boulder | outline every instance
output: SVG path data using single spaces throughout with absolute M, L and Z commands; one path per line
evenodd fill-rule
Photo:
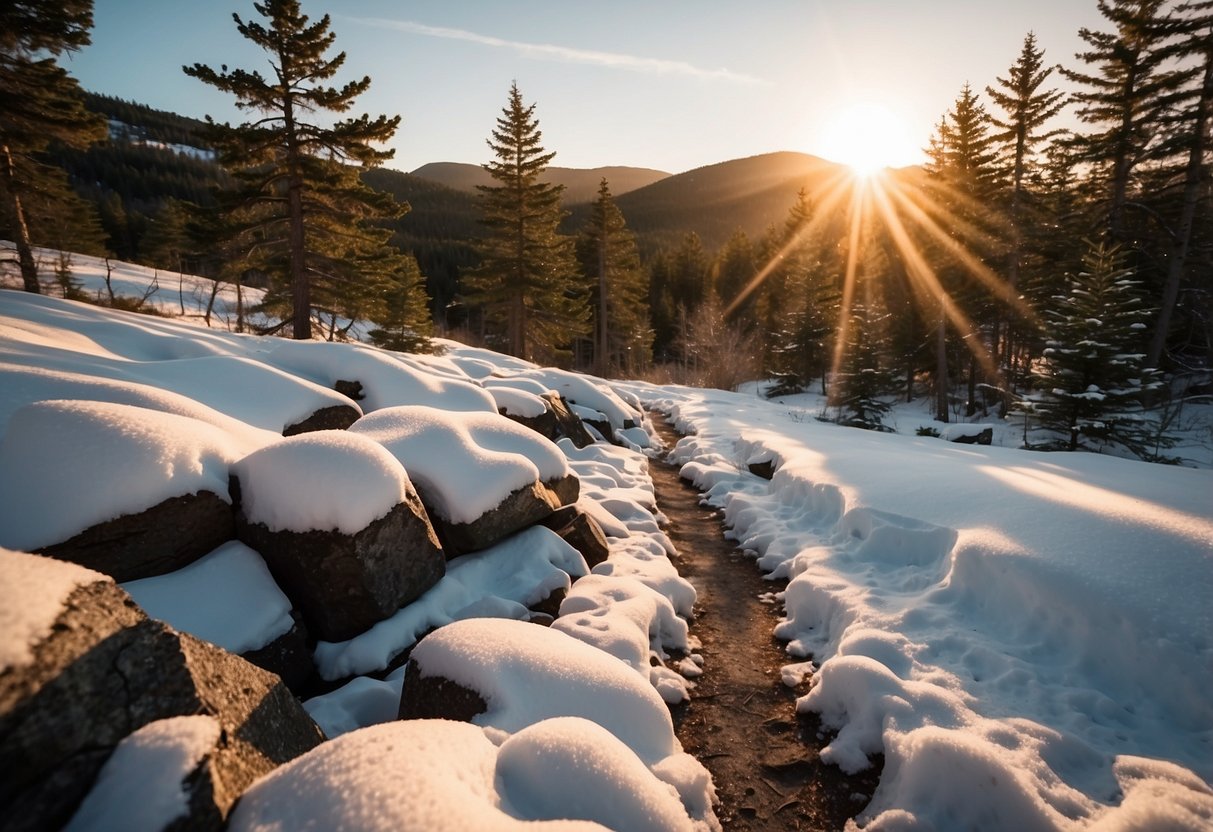
M 29 660 L 6 664 L 0 672 L 0 777 L 0 814 L 9 830 L 58 828 L 70 818 L 114 748 L 125 737 L 151 722 L 175 716 L 202 715 L 214 717 L 223 731 L 210 758 L 212 802 L 223 818 L 244 789 L 259 777 L 321 743 L 324 736 L 279 678 L 231 654 L 146 617 L 124 590 L 106 579 L 81 583 L 65 595 L 49 627 L 32 635 Z
M 765 480 L 772 480 L 775 470 L 775 465 L 773 461 L 768 460 L 766 461 L 748 463 L 747 467 L 750 473 Z
M 262 647 L 242 653 L 241 657 L 255 665 L 279 676 L 291 691 L 298 694 L 311 682 L 316 672 L 309 646 L 307 630 L 301 615 L 297 611 L 291 610 L 294 623 L 288 631 Z
M 496 507 L 482 514 L 476 519 L 467 523 L 454 523 L 445 519 L 437 511 L 432 515 L 448 557 L 488 548 L 522 529 L 536 524 L 548 517 L 563 502 L 553 489 L 538 481 L 512 492 Z
M 265 524 L 249 522 L 242 510 L 237 513 L 237 532 L 239 539 L 262 555 L 280 587 L 302 613 L 311 634 L 326 641 L 344 641 L 387 618 L 437 583 L 445 573 L 444 553 L 420 499 L 410 489 L 404 501 L 354 535 L 335 530 L 271 531 Z
M 541 396 L 547 403 L 558 427 L 558 437 L 548 437 L 554 439 L 562 436 L 570 439 L 577 448 L 584 448 L 593 443 L 594 439 L 586 430 L 580 418 L 571 410 L 566 401 L 560 394 L 554 391 L 549 391 Z
M 590 569 L 605 561 L 609 554 L 609 546 L 602 528 L 594 518 L 575 505 L 565 505 L 543 520 L 542 524 L 555 532 L 564 540 L 580 552 Z
M 347 405 L 337 405 L 319 409 L 300 422 L 287 426 L 282 432 L 283 436 L 291 436 L 303 433 L 324 430 L 345 430 L 363 415 L 358 409 Z
M 192 563 L 234 537 L 235 531 L 232 509 L 228 502 L 212 492 L 203 490 L 198 493 L 169 498 L 139 513 L 125 515 L 90 527 L 61 543 L 40 547 L 41 553 L 104 573 L 121 582 L 170 573 Z
M 577 502 L 580 495 L 580 483 L 576 475 L 571 472 L 562 477 L 551 479 L 544 483 L 545 486 L 557 501 L 557 506 L 570 506 Z
M 500 414 L 538 433 L 548 439 L 555 441 L 562 436 L 559 422 L 551 409 L 545 409 L 544 413 L 538 416 L 531 417 L 509 412 L 503 409 L 498 409 Z M 545 405 L 551 406 L 545 399 Z
M 991 445 L 993 438 L 993 426 L 986 424 L 969 424 L 961 423 L 947 425 L 940 436 L 947 441 L 962 444 Z
M 469 722 L 476 716 L 487 711 L 487 703 L 477 692 L 439 675 L 423 675 L 417 663 L 410 661 L 406 668 L 399 713 L 399 719 L 445 719 L 461 722 Z
M 364 389 L 361 382 L 357 380 L 347 380 L 337 379 L 334 384 L 334 389 L 339 393 L 355 401 L 362 401 L 365 397 Z

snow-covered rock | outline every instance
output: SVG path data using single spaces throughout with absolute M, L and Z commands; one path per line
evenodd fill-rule
M 318 637 L 332 641 L 347 639 L 385 619 L 432 587 L 444 574 L 445 558 L 427 515 L 400 463 L 380 445 L 357 433 L 326 431 L 290 437 L 253 453 L 232 467 L 241 489 L 237 526 L 240 539 L 264 557 L 277 581 L 305 617 L 309 627 Z

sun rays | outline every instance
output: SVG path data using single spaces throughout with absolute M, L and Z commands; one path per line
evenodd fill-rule
M 901 173 L 857 165 L 841 169 L 807 195 L 813 204 L 813 212 L 727 306 L 726 315 L 737 308 L 772 275 L 789 254 L 845 219 L 845 229 L 826 242 L 845 249 L 845 258 L 839 265 L 841 297 L 832 348 L 831 376 L 837 377 L 853 334 L 849 330 L 859 293 L 877 288 L 867 282 L 891 281 L 902 276 L 925 330 L 935 330 L 942 339 L 948 330 L 961 337 L 988 384 L 1002 387 L 999 369 L 982 328 L 966 313 L 961 299 L 953 296 L 956 291 L 977 292 L 1003 308 L 1002 317 L 1034 325 L 1038 322 L 1033 311 L 1000 273 L 999 238 L 1007 231 L 1005 220 L 984 215 L 979 222 L 968 217 L 977 216 L 976 207 L 961 194 L 917 171 Z M 886 268 L 868 268 L 867 259 L 875 254 L 873 247 L 887 256 Z

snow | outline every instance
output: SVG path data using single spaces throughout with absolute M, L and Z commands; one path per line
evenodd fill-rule
M 455 413 L 427 406 L 393 407 L 366 415 L 350 428 L 350 432 L 377 441 L 401 461 L 433 510 L 445 519 L 455 523 L 470 523 L 496 507 L 512 493 L 537 481 L 546 482 L 568 475 L 568 464 L 559 449 L 543 436 L 496 413 Z
M 536 394 L 523 390 L 492 384 L 487 384 L 486 389 L 492 396 L 500 413 L 525 418 L 536 418 L 545 414 L 548 408 L 545 402 Z
M 263 647 L 290 630 L 293 625 L 290 602 L 277 586 L 260 555 L 239 541 L 230 541 L 186 567 L 169 574 L 125 582 L 122 586 L 149 616 L 239 655 Z
M 496 617 L 525 618 L 529 616 L 528 605 L 541 601 L 554 591 L 568 589 L 572 578 L 586 575 L 588 569 L 582 556 L 554 532 L 544 527 L 531 527 L 490 548 L 461 556 L 448 563 L 444 577 L 421 597 L 370 629 L 345 642 L 319 642 L 315 651 L 315 660 L 322 676 L 331 680 L 383 670 L 393 657 L 416 642 L 427 631 L 462 618 L 490 614 Z
M 183 781 L 219 743 L 221 727 L 214 717 L 199 715 L 174 717 L 151 722 L 124 738 L 105 762 L 93 787 L 65 828 L 69 832 L 122 829 L 131 832 L 157 832 L 187 815 L 189 797 Z
M 171 497 L 209 491 L 228 501 L 228 465 L 241 455 L 240 445 L 218 428 L 191 418 L 138 407 L 100 402 L 52 400 L 28 404 L 15 412 L 0 443 L 0 503 L 6 510 L 0 521 L 0 545 L 16 549 L 33 549 L 59 543 L 90 527 L 124 515 L 139 513 Z
M 408 475 L 398 461 L 381 446 L 361 435 L 345 431 L 319 431 L 286 438 L 252 453 L 232 466 L 232 472 L 241 482 L 241 509 L 250 522 L 263 524 L 271 531 L 335 530 L 348 535 L 356 534 L 406 499 L 410 486 Z
M 423 829 L 429 832 L 462 832 L 469 830 L 551 829 L 555 832 L 605 829 L 596 823 L 552 819 L 544 823 L 526 823 L 545 818 L 521 817 L 497 792 L 496 773 L 498 750 L 479 727 L 463 723 L 438 720 L 414 720 L 375 726 L 341 736 L 282 766 L 255 783 L 240 800 L 227 825 L 231 832 L 280 832 L 303 829 L 348 829 L 363 832 L 395 832 L 402 829 Z
M 425 371 L 391 353 L 356 344 L 305 342 L 274 339 L 266 352 L 258 357 L 267 363 L 332 389 L 338 380 L 361 382 L 364 399 L 358 402 L 366 413 L 385 408 L 406 405 L 439 405 L 447 411 L 497 413 L 493 397 L 476 384 Z
M 602 524 L 611 554 L 588 575 L 582 556 L 546 528 L 529 529 L 493 548 L 453 560 L 444 579 L 414 603 L 349 642 L 316 645 L 315 660 L 326 680 L 353 679 L 306 706 L 336 739 L 271 774 L 241 801 L 231 828 L 507 828 L 537 820 L 557 828 L 616 828 L 713 828 L 711 778 L 677 743 L 666 704 L 696 693 L 688 679 L 710 672 L 685 629 L 696 591 L 674 566 L 642 451 L 654 453 L 640 403 L 667 411 L 684 433 L 673 455 L 762 571 L 790 582 L 763 599 L 783 608 L 776 634 L 788 644 L 785 684 L 810 683 L 796 707 L 818 713 L 831 734 L 823 759 L 851 772 L 884 755 L 879 787 L 853 829 L 1210 829 L 1213 821 L 1213 521 L 1209 407 L 1191 405 L 1177 416 L 1184 469 L 1089 454 L 1042 454 L 1019 451 L 1023 419 L 950 427 L 920 404 L 895 407 L 886 421 L 902 434 L 877 434 L 819 423 L 820 396 L 765 401 L 749 394 L 599 381 L 448 342 L 444 356 L 401 356 L 353 344 L 292 343 L 0 290 L 0 544 L 17 550 L 58 542 L 97 522 L 205 487 L 226 498 L 229 472 L 261 469 L 253 503 L 290 527 L 361 527 L 393 506 L 410 482 L 442 491 L 454 514 L 492 507 L 515 486 L 572 472 L 581 482 L 579 506 Z M 254 553 L 231 543 L 181 573 L 130 584 L 166 617 L 201 616 L 183 629 L 215 627 L 213 640 L 259 641 L 288 620 Z M 106 578 L 71 565 L 8 551 L 0 553 L 0 669 L 28 663 L 75 587 Z M 424 673 L 442 673 L 481 692 L 490 706 L 475 724 L 394 721 L 404 672 L 369 678 L 412 645 Z M 551 388 L 605 418 L 622 446 L 549 443 L 497 414 L 499 393 L 515 405 Z M 339 380 L 363 383 L 360 429 L 282 440 L 277 430 L 318 407 L 348 401 L 330 389 Z M 526 623 L 528 606 L 559 589 L 568 593 L 552 629 Z M 993 446 L 959 445 L 912 434 L 918 427 L 964 435 L 991 426 Z M 182 276 L 182 296 L 163 284 L 148 304 L 171 311 L 209 284 Z M 114 287 L 138 294 L 153 272 L 115 263 Z M 192 759 L 195 733 L 172 728 L 166 741 L 177 761 Z M 105 264 L 77 256 L 77 275 L 96 293 Z M 176 795 L 183 762 L 153 766 Z M 123 767 L 113 786 L 136 790 L 147 777 Z M 230 322 L 235 297 L 223 290 L 217 322 Z M 746 471 L 759 460 L 776 469 L 770 482 Z
M 951 828 L 1162 828 L 1169 816 L 1182 829 L 1207 828 L 1213 817 L 1213 709 L 1208 696 L 1213 673 L 1213 521 L 1210 517 L 1213 471 L 1147 464 L 1092 454 L 1034 454 L 1001 447 L 955 446 L 935 439 L 872 433 L 801 419 L 785 405 L 744 395 L 634 385 L 636 393 L 672 413 L 680 429 L 694 433 L 679 442 L 672 455 L 723 515 L 740 547 L 753 553 L 760 569 L 791 580 L 780 597 L 786 614 L 776 631 L 794 659 L 811 658 L 817 673 L 797 708 L 818 713 L 835 735 L 821 757 L 849 772 L 867 768 L 871 754 L 884 754 L 884 771 L 872 803 L 856 818 L 864 829 Z M 748 461 L 773 460 L 777 470 L 770 483 L 747 473 Z M 792 682 L 804 674 L 803 662 L 784 669 Z M 1145 795 L 1167 795 L 1157 810 Z
M 0 674 L 30 664 L 34 659 L 33 648 L 51 633 L 52 627 L 62 612 L 66 601 L 78 587 L 101 581 L 110 582 L 109 577 L 83 567 L 40 556 L 0 548 L 0 662 Z

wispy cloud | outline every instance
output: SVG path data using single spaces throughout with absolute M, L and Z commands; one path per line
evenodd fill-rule
M 764 84 L 762 79 L 724 69 L 708 69 L 684 62 L 624 54 L 574 48 L 551 44 L 541 44 L 509 40 L 460 29 L 437 27 L 406 20 L 342 16 L 351 21 L 364 25 L 393 29 L 423 36 L 469 42 L 491 47 L 508 49 L 530 58 L 593 65 L 638 72 L 668 75 L 678 75 L 711 80 L 719 80 L 745 84 Z

